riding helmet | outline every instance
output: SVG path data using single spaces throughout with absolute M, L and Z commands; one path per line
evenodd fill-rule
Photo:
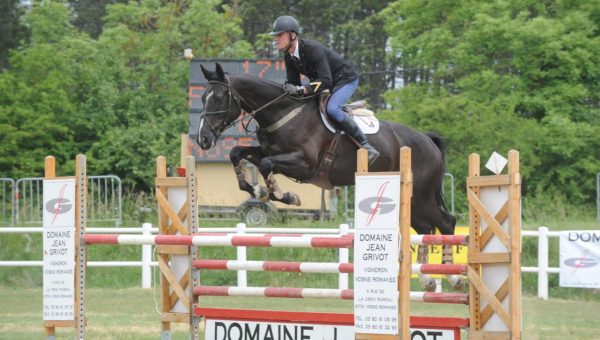
M 279 16 L 274 22 L 272 31 L 268 34 L 272 35 L 276 35 L 288 31 L 294 32 L 298 34 L 301 32 L 301 28 L 296 19 L 291 16 Z

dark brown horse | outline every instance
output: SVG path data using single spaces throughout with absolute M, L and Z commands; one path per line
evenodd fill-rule
M 201 67 L 202 71 L 209 83 L 202 98 L 204 110 L 201 116 L 197 140 L 203 150 L 210 149 L 224 130 L 234 124 L 242 112 L 253 116 L 259 127 L 257 134 L 260 146 L 243 147 L 237 146 L 231 150 L 230 157 L 236 173 L 240 189 L 259 199 L 278 201 L 288 204 L 301 205 L 297 194 L 282 191 L 275 180 L 274 174 L 281 174 L 301 182 L 311 183 L 327 189 L 337 186 L 353 185 L 356 167 L 356 146 L 349 138 L 342 136 L 334 151 L 336 155 L 327 176 L 319 176 L 323 171 L 322 159 L 330 147 L 334 136 L 321 121 L 318 96 L 298 98 L 284 95 L 281 84 L 246 75 L 226 75 L 218 63 L 214 72 Z M 413 189 L 411 222 L 414 229 L 420 234 L 432 234 L 436 226 L 444 236 L 454 234 L 456 218 L 447 211 L 442 194 L 442 182 L 445 171 L 444 139 L 432 133 L 422 133 L 401 124 L 381 121 L 379 132 L 368 136 L 368 140 L 382 155 L 369 167 L 369 171 L 399 171 L 399 149 L 405 145 L 412 149 Z M 254 187 L 246 180 L 243 159 L 255 165 L 265 180 L 267 187 Z M 445 262 L 451 262 L 452 250 L 449 246 L 449 257 L 445 255 Z

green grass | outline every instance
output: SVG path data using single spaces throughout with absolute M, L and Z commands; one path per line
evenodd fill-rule
M 155 303 L 158 298 L 158 292 L 139 289 L 141 277 L 141 269 L 125 268 L 87 268 L 88 302 L 88 337 L 106 339 L 156 339 L 161 334 Z M 537 274 L 523 273 L 524 309 L 524 339 L 583 339 L 600 338 L 600 324 L 596 320 L 600 312 L 600 294 L 599 290 L 563 288 L 558 287 L 558 275 L 550 275 L 549 284 L 550 301 L 543 301 L 534 297 L 537 291 Z M 41 315 L 41 268 L 5 268 L 0 268 L 0 315 L 0 339 L 23 339 L 42 338 Z M 524 200 L 524 214 L 523 229 L 532 230 L 544 224 L 553 230 L 600 229 L 600 224 L 595 221 L 595 212 L 589 207 L 570 207 L 561 200 L 557 202 L 544 198 L 530 201 Z M 210 305 L 228 307 L 323 311 L 351 312 L 351 301 L 325 301 L 242 298 L 203 298 Z M 279 286 L 336 288 L 335 274 L 263 273 L 248 272 L 249 284 L 255 286 Z M 0 234 L 0 260 L 41 260 L 41 234 Z M 248 248 L 248 260 L 337 261 L 337 251 L 328 249 L 310 250 L 304 249 Z M 141 257 L 141 246 L 98 246 L 90 248 L 88 255 L 89 261 L 139 261 Z M 139 197 L 125 206 L 123 227 L 141 226 L 143 220 L 156 223 L 155 212 L 142 212 L 134 207 L 145 205 L 154 207 L 151 197 Z M 466 306 L 428 305 L 414 303 L 411 307 L 414 315 L 466 316 Z M 340 225 L 341 219 L 331 221 L 291 220 L 285 222 L 274 219 L 271 226 L 324 228 Z M 223 271 L 202 272 L 203 285 L 235 285 L 235 273 Z M 523 266 L 537 266 L 537 239 L 523 238 Z M 235 258 L 234 248 L 204 248 L 201 253 L 203 258 Z M 550 266 L 558 266 L 558 239 L 550 239 Z M 174 339 L 187 339 L 187 325 L 174 325 Z M 235 226 L 233 221 L 202 221 L 200 226 Z M 58 339 L 72 338 L 74 333 L 60 328 Z
M 87 291 L 87 337 L 93 339 L 157 339 L 160 335 L 159 315 L 156 310 L 155 299 L 158 300 L 158 291 L 135 288 L 119 289 L 92 288 Z M 597 321 L 597 317 L 600 312 L 600 301 L 575 301 L 556 299 L 545 301 L 527 295 L 523 300 L 523 339 L 595 339 L 600 332 L 600 325 Z M 28 289 L 0 287 L 0 300 L 3 306 L 0 310 L 0 339 L 38 339 L 43 337 L 41 302 L 41 288 Z M 352 301 L 327 300 L 327 304 L 320 300 L 240 298 L 211 298 L 202 299 L 206 306 L 233 308 L 337 312 L 349 313 L 352 309 Z M 467 306 L 422 304 L 412 303 L 412 315 L 467 316 Z M 187 339 L 188 329 L 186 324 L 173 324 L 173 339 Z M 74 334 L 73 330 L 65 328 L 57 328 L 57 339 L 71 339 Z

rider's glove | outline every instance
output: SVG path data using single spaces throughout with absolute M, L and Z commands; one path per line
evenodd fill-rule
M 302 96 L 304 92 L 304 87 L 302 86 L 297 86 L 290 83 L 286 83 L 284 86 L 284 92 L 290 95 L 297 96 Z

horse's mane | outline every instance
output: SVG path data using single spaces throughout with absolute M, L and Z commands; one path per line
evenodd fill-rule
M 269 85 L 270 86 L 276 88 L 280 90 L 282 89 L 282 84 L 277 82 L 262 78 L 253 75 L 237 74 L 233 74 L 229 77 L 241 78 L 242 80 L 246 80 L 259 82 L 265 85 Z

